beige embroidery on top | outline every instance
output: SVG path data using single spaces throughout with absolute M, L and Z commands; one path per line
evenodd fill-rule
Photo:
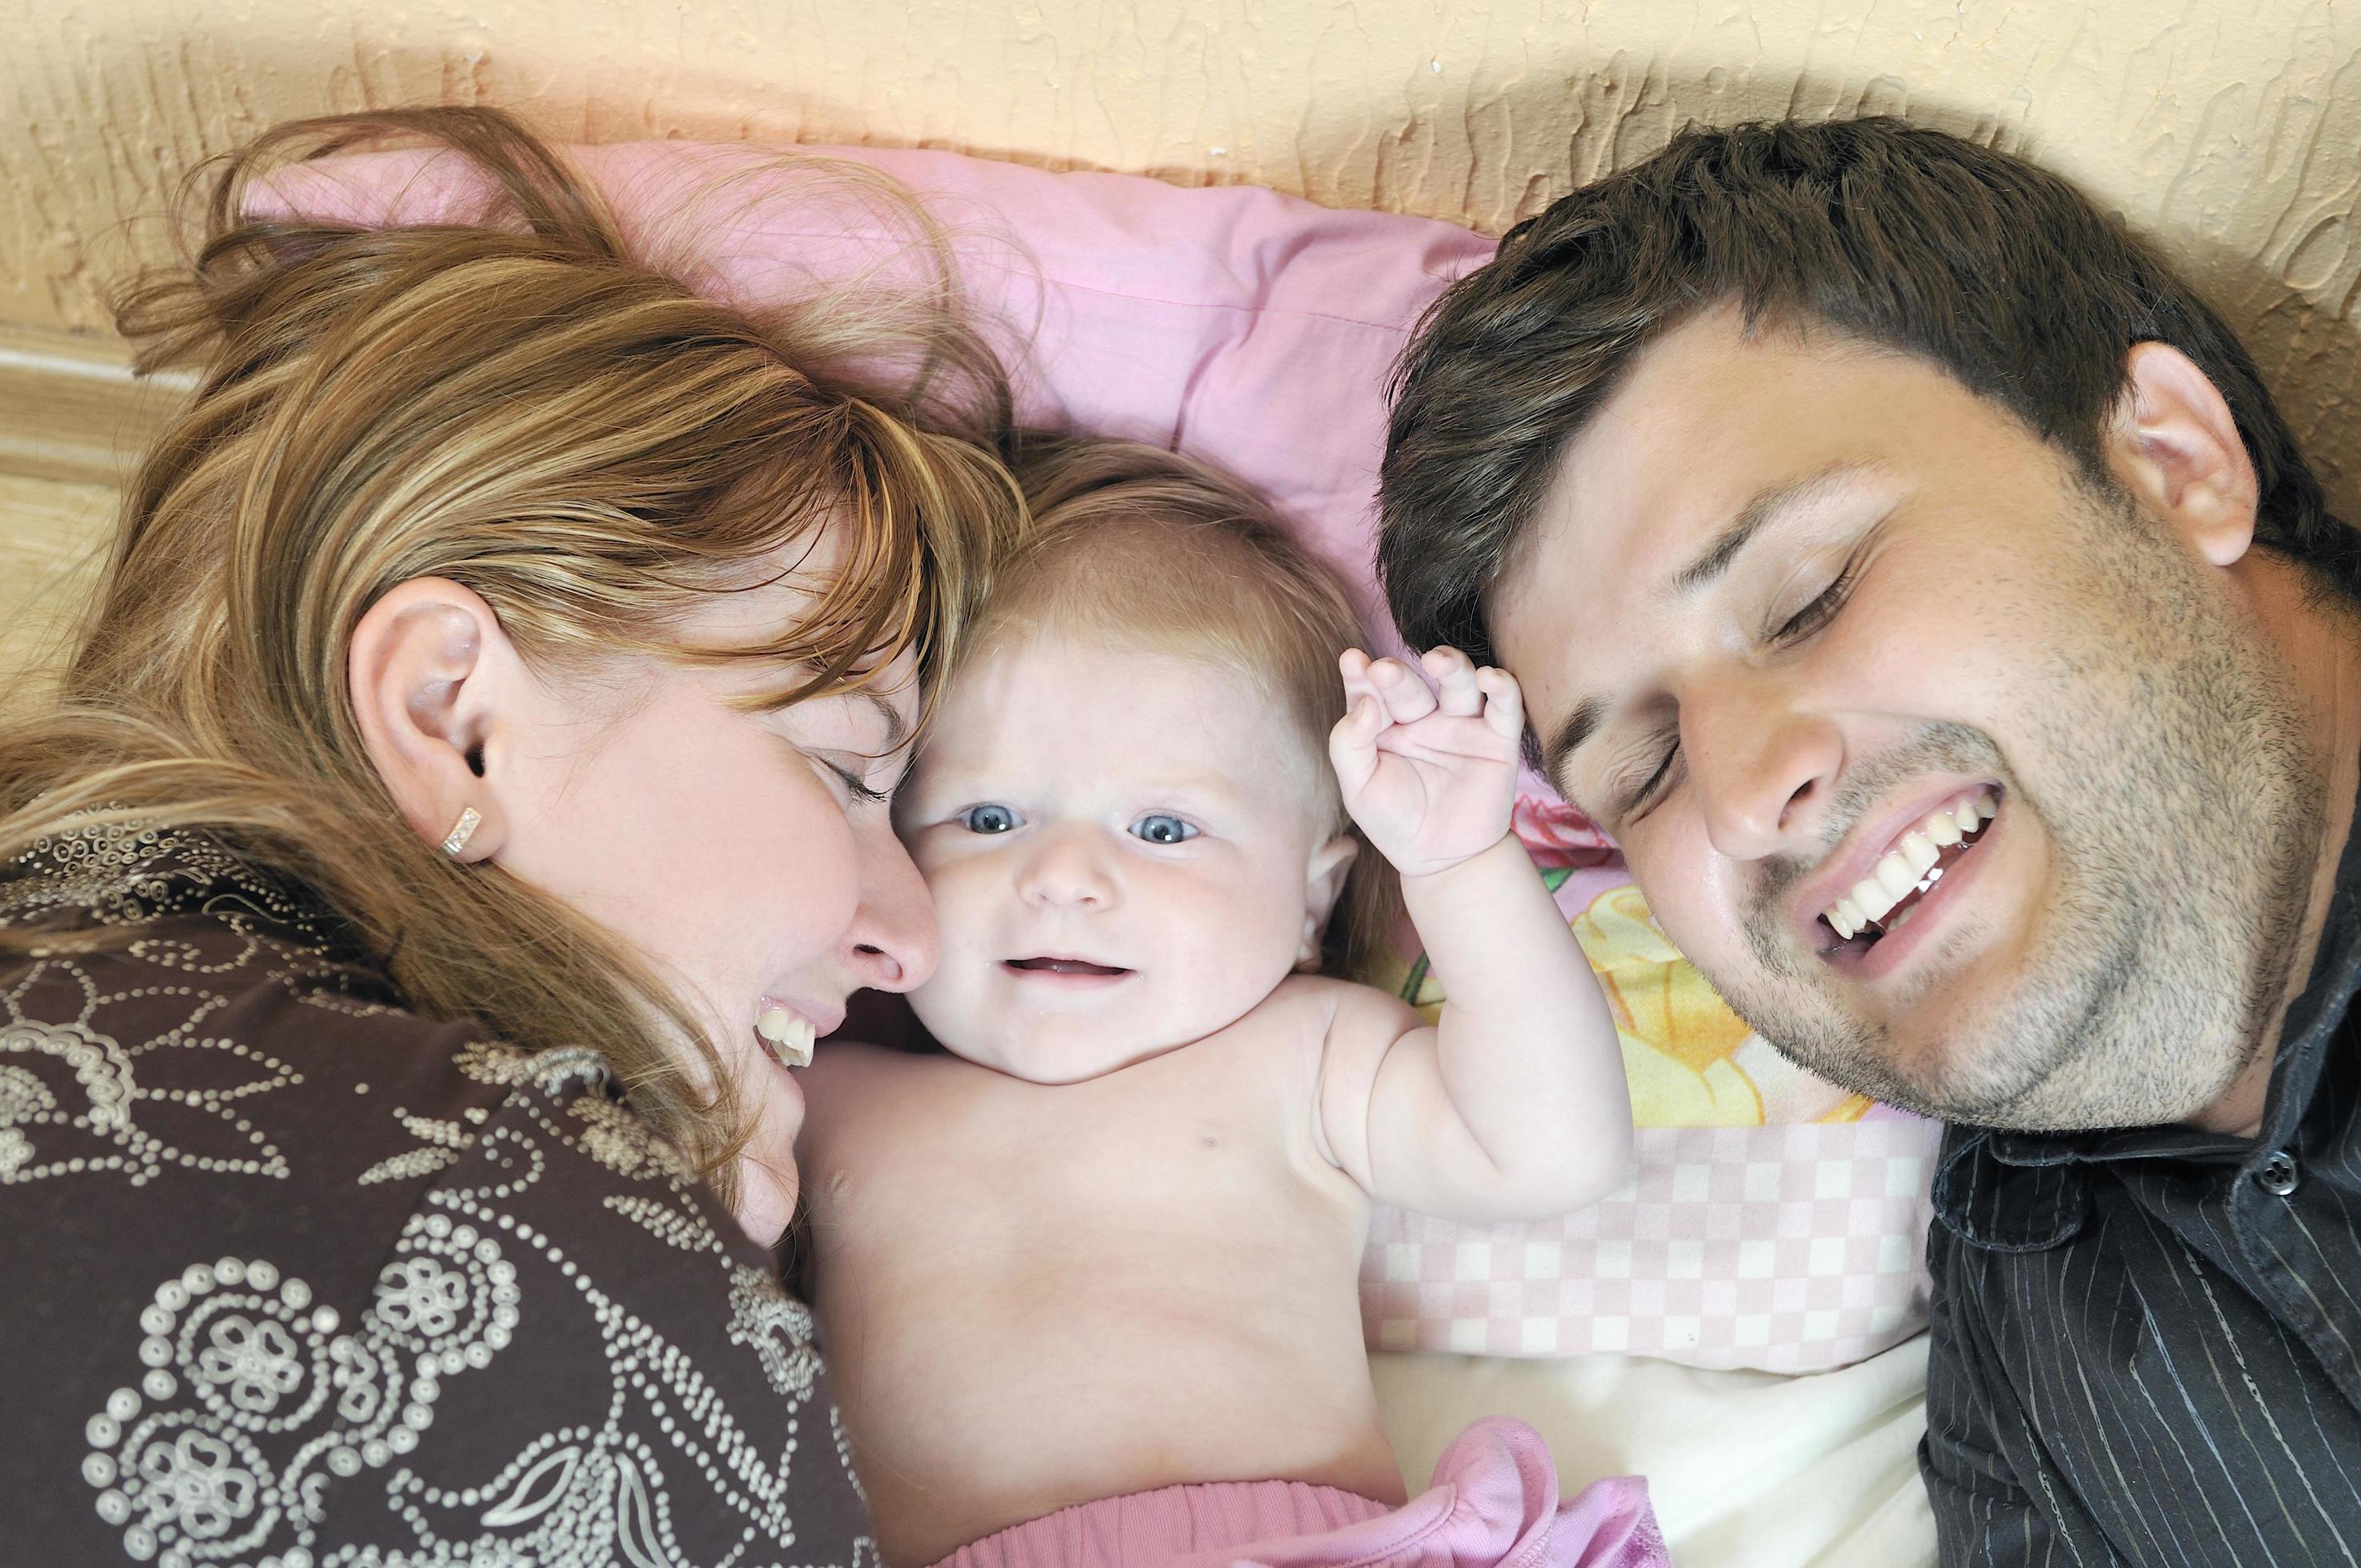
M 208 1258 L 163 1276 L 123 1343 L 124 1380 L 85 1420 L 79 1474 L 128 1560 L 181 1568 L 233 1562 L 280 1568 L 614 1568 L 684 1562 L 675 1518 L 731 1518 L 742 1534 L 730 1563 L 834 1560 L 876 1568 L 873 1541 L 800 1541 L 789 1504 L 799 1464 L 847 1463 L 834 1411 L 809 1409 L 819 1370 L 808 1312 L 764 1272 L 739 1264 L 712 1227 L 679 1152 L 607 1093 L 604 1069 L 593 1054 L 472 1045 L 454 1059 L 465 1077 L 510 1091 L 495 1113 L 463 1120 L 386 1107 L 419 1146 L 373 1165 L 357 1180 L 372 1184 L 450 1171 L 450 1184 L 423 1192 L 354 1321 L 269 1256 Z M 142 1185 L 167 1167 L 285 1180 L 288 1158 L 247 1113 L 274 1105 L 304 1078 L 267 1052 L 205 1035 L 206 1019 L 226 1004 L 204 978 L 276 959 L 293 998 L 334 966 L 302 905 L 220 851 L 166 834 L 97 828 L 37 850 L 33 874 L 0 886 L 0 924 L 16 925 L 77 905 L 104 923 L 136 923 L 201 908 L 237 934 L 244 953 L 229 965 L 170 935 L 139 938 L 137 958 L 180 978 L 170 1027 L 126 1042 L 93 1025 L 112 1003 L 160 992 L 110 993 L 76 956 L 61 951 L 27 966 L 0 992 L 0 1183 L 105 1176 Z M 735 1419 L 726 1385 L 585 1270 L 518 1201 L 583 1158 L 634 1187 L 602 1202 L 613 1222 L 714 1268 L 718 1334 L 754 1354 L 764 1397 L 789 1411 L 782 1439 L 756 1441 Z M 603 1419 L 543 1431 L 461 1486 L 432 1485 L 406 1460 L 431 1452 L 445 1389 L 492 1366 L 534 1322 L 592 1325 L 604 1354 L 580 1366 L 583 1378 L 607 1384 Z M 146 1065 L 184 1049 L 234 1052 L 243 1075 L 229 1088 L 158 1090 Z M 178 1147 L 142 1125 L 147 1104 L 164 1098 L 215 1134 L 203 1147 Z M 518 1259 L 563 1287 L 527 1315 Z M 342 1517 L 372 1541 L 396 1520 L 400 1547 L 359 1543 L 336 1527 Z M 50 1157 L 43 1141 L 70 1134 L 87 1153 Z M 332 1012 L 389 1012 L 328 991 Z M 48 1016 L 26 1011 L 38 984 Z

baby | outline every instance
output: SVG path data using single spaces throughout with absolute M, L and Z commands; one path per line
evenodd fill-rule
M 1442 648 L 1411 669 L 1363 655 L 1345 598 L 1238 487 L 1155 448 L 1080 442 L 1051 450 L 1026 476 L 1039 531 L 997 581 L 895 811 L 940 920 L 940 964 L 910 1002 L 948 1056 L 829 1042 L 802 1075 L 816 1300 L 850 1439 L 889 1564 L 1206 1562 L 1644 1563 L 1663 1561 L 1639 1483 L 1605 1481 L 1561 1508 L 1539 1440 L 1516 1422 L 1485 1422 L 1446 1453 L 1435 1488 L 1408 1506 L 1369 1380 L 1356 1284 L 1373 1200 L 1471 1223 L 1548 1217 L 1590 1202 L 1626 1179 L 1631 1128 L 1616 1033 L 1580 950 L 1509 828 L 1522 718 L 1514 681 Z M 1323 975 L 1323 960 L 1369 929 L 1331 916 L 1375 867 L 1362 840 L 1387 857 L 1450 997 L 1438 1029 L 1384 992 Z

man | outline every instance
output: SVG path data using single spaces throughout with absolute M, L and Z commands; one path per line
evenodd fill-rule
M 1837 1082 L 1949 1120 L 1929 1248 L 1937 1291 L 1924 1465 L 1949 1563 L 2328 1563 L 2361 1559 L 2361 1080 L 2348 1010 L 2361 972 L 2361 858 L 2344 855 L 2361 764 L 2361 540 L 2338 521 L 2235 337 L 2154 255 L 2061 181 L 2009 156 L 1893 121 L 1687 132 L 1656 158 L 1576 193 L 1510 233 L 1496 260 L 1444 294 L 1401 365 L 1383 481 L 1382 572 L 1411 645 L 1453 641 L 1521 676 L 1544 772 L 1619 840 L 1664 929 L 1767 1039 Z

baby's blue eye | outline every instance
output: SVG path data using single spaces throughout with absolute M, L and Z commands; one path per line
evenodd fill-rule
M 1195 836 L 1198 830 L 1176 817 L 1164 814 L 1149 814 L 1133 825 L 1132 831 L 1146 841 L 1163 845 L 1177 844 Z
M 1001 834 L 1011 830 L 1017 825 L 1014 813 L 1003 806 L 988 804 L 971 807 L 962 813 L 960 819 L 970 831 L 981 834 Z

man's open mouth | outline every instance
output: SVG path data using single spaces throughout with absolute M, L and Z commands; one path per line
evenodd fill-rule
M 1843 943 L 1863 948 L 1899 927 L 1953 865 L 1979 841 L 1999 809 L 2000 793 L 1988 785 L 1962 795 L 1905 830 L 1850 894 L 1822 911 L 1819 917 Z
M 1005 968 L 1021 972 L 1078 976 L 1117 977 L 1134 972 L 1127 969 L 1099 964 L 1081 959 L 1046 957 L 1005 960 Z

